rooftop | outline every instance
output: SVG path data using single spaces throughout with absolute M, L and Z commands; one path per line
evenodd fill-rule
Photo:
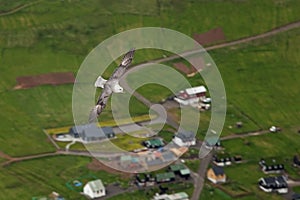
M 86 184 L 87 185 L 89 185 L 93 192 L 96 192 L 100 189 L 104 189 L 104 186 L 101 180 L 100 179 L 96 179 L 98 180 L 91 181 Z
M 215 175 L 218 175 L 216 176 L 220 175 L 224 175 L 225 174 L 223 168 L 218 166 L 213 166 L 212 169 L 214 171 Z
M 185 142 L 190 141 L 195 139 L 195 133 L 191 131 L 180 131 L 182 132 L 178 132 L 176 135 L 176 137 L 180 138 L 183 142 Z

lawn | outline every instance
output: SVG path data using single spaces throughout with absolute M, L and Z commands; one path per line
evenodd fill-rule
M 90 158 L 74 156 L 58 156 L 54 157 L 37 159 L 30 161 L 25 161 L 21 163 L 16 163 L 10 166 L 0 169 L 0 175 L 1 179 L 6 181 L 1 181 L 0 188 L 6 192 L 0 194 L 0 199 L 18 199 L 21 195 L 23 199 L 30 199 L 34 196 L 46 196 L 53 191 L 55 191 L 63 195 L 67 199 L 86 199 L 78 193 L 66 187 L 67 182 L 81 176 L 92 175 L 101 179 L 105 185 L 116 182 L 126 182 L 129 181 L 116 175 L 110 174 L 104 171 L 89 171 L 86 166 L 91 160 Z
M 300 29 L 295 30 L 283 33 L 273 37 L 248 44 L 241 45 L 230 48 L 221 49 L 210 52 L 218 66 L 223 78 L 229 103 L 239 110 L 259 127 L 266 129 L 275 124 L 284 127 L 290 127 L 299 126 L 300 112 L 300 105 L 294 100 L 300 98 L 298 90 L 300 83 L 299 77 L 300 73 L 299 68 L 300 63 L 299 54 L 299 49 L 300 39 L 299 35 Z
M 186 158 L 185 163 L 185 165 L 192 171 L 196 173 L 197 173 L 198 169 L 199 169 L 200 161 L 199 159 L 195 159 L 187 160 Z
M 195 33 L 205 32 L 213 28 L 222 27 L 228 41 L 264 32 L 281 25 L 300 20 L 299 12 L 300 0 L 282 1 L 275 0 L 265 1 L 256 0 L 250 1 L 188 1 L 190 2 L 163 0 L 140 1 L 136 0 L 130 2 L 101 0 L 97 1 L 47 1 L 43 0 L 24 8 L 13 14 L 5 15 L 1 14 L 32 1 L 20 0 L 9 2 L 0 0 L 0 98 L 0 133 L 1 151 L 13 156 L 19 156 L 54 151 L 54 148 L 41 129 L 73 125 L 72 108 L 72 85 L 52 86 L 42 86 L 25 90 L 12 90 L 16 83 L 15 77 L 53 72 L 77 72 L 81 63 L 90 50 L 105 39 L 121 31 L 139 27 L 152 26 L 171 28 L 191 36 Z M 211 54 L 220 69 L 224 80 L 233 118 L 227 119 L 226 126 L 232 125 L 238 120 L 245 123 L 244 132 L 258 128 L 266 128 L 274 124 L 285 128 L 293 127 L 281 135 L 254 140 L 250 138 L 250 145 L 242 148 L 226 142 L 229 153 L 238 152 L 246 158 L 256 159 L 261 155 L 268 154 L 276 156 L 289 152 L 288 157 L 294 152 L 297 144 L 293 130 L 299 124 L 299 104 L 295 103 L 299 96 L 299 29 L 248 45 L 241 45 L 236 47 L 212 51 Z M 77 199 L 81 196 L 68 190 L 64 185 L 70 179 L 89 173 L 86 166 L 90 158 L 60 156 L 51 158 L 33 160 L 15 164 L 6 168 L 0 168 L 1 188 L 3 192 L 0 199 L 29 199 L 33 196 L 47 195 L 54 190 L 65 195 L 69 199 Z M 149 50 L 137 52 L 134 63 L 141 62 L 162 56 L 166 52 Z M 132 99 L 131 113 L 138 115 L 148 113 L 148 109 L 136 100 Z M 95 172 L 96 176 L 112 182 L 120 179 L 116 176 L 103 172 Z M 110 107 L 108 106 L 101 117 L 106 121 L 111 119 Z M 143 191 L 134 193 L 136 198 L 144 195 Z M 161 101 L 159 96 L 153 96 L 153 102 Z M 210 115 L 203 115 L 204 122 L 208 122 Z M 203 125 L 198 132 L 204 132 L 207 128 Z M 263 194 L 259 195 L 263 200 L 268 198 Z M 192 82 L 199 83 L 199 79 L 191 79 Z M 241 169 L 247 174 L 249 167 Z M 133 199 L 128 194 L 121 197 Z M 149 88 L 140 89 L 149 92 Z M 240 131 L 232 129 L 234 133 Z
M 239 164 L 228 167 L 224 170 L 227 176 L 228 180 L 234 182 L 236 186 L 240 187 L 245 188 L 250 192 L 254 193 L 248 197 L 253 196 L 252 200 L 253 199 L 282 199 L 282 197 L 276 193 L 268 194 L 264 192 L 258 188 L 258 179 L 267 176 L 262 172 L 261 172 L 259 168 L 257 163 L 249 163 L 245 164 Z
M 148 188 L 144 190 L 140 190 L 129 192 L 119 195 L 109 198 L 109 200 L 120 200 L 118 199 L 127 200 L 148 200 L 152 198 L 153 198 L 154 194 L 159 192 L 159 190 L 157 186 L 149 188 Z M 175 184 L 163 184 L 162 183 L 163 187 L 168 187 L 168 189 L 167 193 L 173 194 L 174 193 L 181 192 L 185 192 L 191 197 L 193 190 L 193 185 L 190 183 L 177 183 Z
M 44 86 L 26 90 L 11 90 L 15 84 L 15 78 L 19 76 L 53 72 L 67 71 L 76 72 L 87 53 L 100 42 L 115 33 L 132 28 L 146 26 L 160 26 L 174 29 L 190 35 L 206 31 L 217 26 L 223 27 L 225 34 L 229 40 L 263 32 L 280 25 L 298 20 L 297 9 L 299 2 L 295 0 L 283 3 L 270 1 L 266 2 L 254 1 L 240 2 L 238 7 L 234 6 L 237 2 L 225 2 L 221 3 L 208 1 L 200 2 L 189 2 L 184 4 L 179 1 L 171 4 L 169 0 L 159 1 L 133 1 L 125 4 L 121 1 L 107 4 L 106 0 L 92 3 L 84 1 L 41 1 L 10 15 L 0 16 L 0 44 L 1 58 L 0 65 L 2 72 L 0 76 L 1 116 L 0 128 L 1 134 L 0 141 L 7 143 L 3 147 L 4 152 L 13 155 L 21 155 L 44 152 L 53 151 L 53 147 L 46 140 L 45 136 L 40 130 L 44 128 L 63 126 L 67 124 L 72 124 L 71 103 L 72 86 L 70 85 L 56 87 Z M 145 54 L 141 52 L 137 54 L 136 61 L 142 61 L 156 57 L 161 57 L 164 52 L 148 50 Z M 8 11 L 29 1 L 17 1 L 11 4 L 1 1 L 3 5 L 3 11 Z M 139 114 L 144 111 L 141 105 L 132 112 L 142 111 L 137 113 Z M 191 26 L 191 19 L 201 19 L 201 23 L 196 22 Z M 252 11 L 249 15 L 239 15 L 249 10 L 250 7 Z M 241 106 L 234 99 L 233 104 L 240 108 Z M 109 117 L 109 113 L 103 112 L 103 118 Z M 215 16 L 222 18 L 217 25 Z M 248 114 L 249 109 L 245 110 L 241 108 L 244 112 Z M 282 112 L 277 111 L 273 116 Z M 261 98 L 270 98 L 268 95 Z M 251 28 L 247 25 L 251 22 Z M 156 102 L 160 98 L 155 97 Z M 262 13 L 264 20 L 261 21 Z M 20 140 L 15 140 L 16 136 Z M 289 44 L 290 48 L 293 44 Z
M 203 188 L 203 190 L 200 196 L 199 200 L 211 199 L 212 200 L 223 200 L 223 199 L 227 200 L 231 200 L 232 198 L 227 194 L 221 190 L 217 188 L 210 186 L 212 185 L 206 184 L 205 184 Z

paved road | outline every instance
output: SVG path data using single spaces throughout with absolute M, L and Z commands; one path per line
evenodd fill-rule
M 197 175 L 194 181 L 194 188 L 193 194 L 191 198 L 191 200 L 198 200 L 204 185 L 206 174 L 206 173 L 208 166 L 212 159 L 213 154 L 212 150 L 208 155 L 201 160 L 199 168 L 197 172 Z

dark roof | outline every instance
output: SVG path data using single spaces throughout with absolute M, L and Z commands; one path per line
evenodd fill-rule
M 191 131 L 181 131 L 183 132 L 178 132 L 176 135 L 176 137 L 180 138 L 183 142 L 186 142 L 191 141 L 195 139 L 195 133 Z
M 268 186 L 273 186 L 277 188 L 286 187 L 287 187 L 287 183 L 284 177 L 282 176 L 278 176 L 276 177 L 267 177 L 263 178 L 264 181 L 266 185 L 266 186 L 270 187 Z
M 298 156 L 295 155 L 293 159 L 293 161 L 296 165 L 300 165 L 300 161 Z
M 267 185 L 271 185 L 271 184 L 275 183 L 275 177 L 267 177 L 263 178 L 265 182 Z
M 277 176 L 279 177 L 275 177 L 280 184 L 287 184 L 287 183 L 284 177 L 282 176 Z
M 70 133 L 78 134 L 82 136 L 83 137 L 93 137 L 98 138 L 105 137 L 109 134 L 112 134 L 113 132 L 113 131 L 112 127 L 99 127 L 94 124 L 89 124 L 85 125 L 74 126 L 70 129 Z
M 212 169 L 216 176 L 217 174 L 217 176 L 220 175 L 224 175 L 225 174 L 223 168 L 218 166 L 213 166 Z
M 295 200 L 300 200 L 300 194 L 296 193 L 295 192 L 292 196 L 292 199 Z

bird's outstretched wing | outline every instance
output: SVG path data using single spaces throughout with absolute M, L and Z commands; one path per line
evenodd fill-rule
M 89 123 L 95 123 L 97 122 L 97 118 L 103 110 L 105 107 L 107 102 L 113 91 L 112 90 L 112 86 L 117 83 L 118 83 L 118 81 L 125 72 L 127 68 L 131 63 L 132 62 L 135 50 L 136 49 L 131 49 L 130 51 L 125 54 L 120 65 L 119 66 L 113 73 L 111 77 L 105 82 L 104 87 L 101 94 L 98 99 L 96 106 L 91 110 L 89 117 Z
M 131 63 L 133 59 L 135 50 L 134 48 L 132 49 L 124 55 L 124 56 L 121 63 L 120 64 L 115 70 L 110 78 L 110 80 L 113 79 L 120 79 L 122 75 L 126 72 L 126 70 Z
M 112 93 L 112 89 L 111 91 L 110 87 L 105 87 L 104 85 L 104 89 L 102 91 L 101 95 L 99 97 L 95 107 L 91 110 L 89 117 L 89 123 L 95 123 L 97 122 L 97 118 L 106 106 L 108 100 Z

